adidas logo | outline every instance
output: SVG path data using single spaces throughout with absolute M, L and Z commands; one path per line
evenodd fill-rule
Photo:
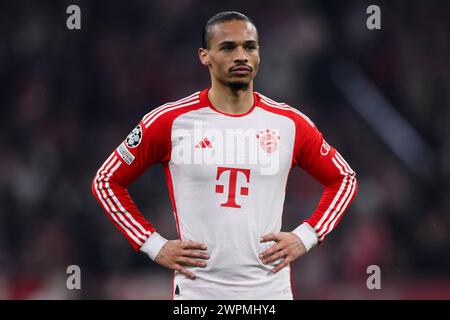
M 195 148 L 207 148 L 212 149 L 213 147 L 211 141 L 206 137 L 204 138 L 199 142 L 195 145 Z

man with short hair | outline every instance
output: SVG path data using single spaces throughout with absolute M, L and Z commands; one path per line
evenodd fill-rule
M 285 104 L 276 102 L 253 90 L 253 80 L 257 73 L 260 61 L 257 29 L 252 21 L 243 14 L 235 12 L 222 12 L 211 18 L 204 27 L 202 47 L 198 52 L 201 63 L 208 68 L 211 76 L 211 87 L 151 110 L 102 165 L 92 183 L 92 192 L 109 217 L 130 242 L 134 249 L 146 253 L 152 260 L 174 271 L 173 299 L 293 299 L 290 277 L 290 263 L 321 242 L 337 225 L 356 194 L 357 184 L 354 172 L 338 152 L 326 142 L 312 121 L 300 111 Z M 168 240 L 157 233 L 153 225 L 145 219 L 125 189 L 150 166 L 162 162 L 180 240 Z M 286 184 L 291 169 L 299 165 L 325 187 L 317 209 L 292 232 L 280 232 Z

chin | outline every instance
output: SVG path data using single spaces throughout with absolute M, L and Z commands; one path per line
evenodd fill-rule
M 235 91 L 242 90 L 247 90 L 250 84 L 250 82 L 244 81 L 231 81 L 227 83 L 228 87 Z

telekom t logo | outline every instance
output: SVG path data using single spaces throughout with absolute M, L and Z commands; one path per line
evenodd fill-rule
M 225 167 L 217 167 L 217 173 L 216 180 L 219 181 L 220 177 L 223 172 L 229 171 L 230 173 L 228 188 L 228 199 L 226 203 L 222 203 L 221 206 L 224 207 L 241 208 L 241 206 L 237 204 L 235 200 L 237 185 L 237 177 L 238 173 L 244 174 L 246 178 L 247 183 L 249 183 L 250 177 L 250 169 L 235 168 Z M 240 187 L 240 195 L 247 196 L 249 191 L 248 187 Z M 224 185 L 216 185 L 215 193 L 224 193 Z

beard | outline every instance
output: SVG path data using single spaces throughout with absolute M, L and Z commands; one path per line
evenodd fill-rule
M 227 83 L 227 85 L 231 90 L 236 91 L 242 90 L 244 91 L 248 90 L 249 84 L 249 82 L 237 81 L 231 81 Z

